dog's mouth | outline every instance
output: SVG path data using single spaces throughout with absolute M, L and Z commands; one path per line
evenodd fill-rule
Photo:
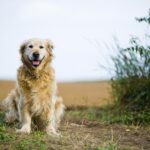
M 29 60 L 33 67 L 35 67 L 35 68 L 39 66 L 43 60 L 44 58 L 44 56 L 42 60 L 36 60 L 38 59 L 30 60 L 29 58 Z
M 40 65 L 41 61 L 39 60 L 33 60 L 31 61 L 32 65 L 32 66 L 36 67 Z

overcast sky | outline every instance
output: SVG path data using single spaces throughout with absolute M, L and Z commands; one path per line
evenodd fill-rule
M 53 63 L 58 81 L 71 81 L 86 80 L 107 79 L 111 77 L 110 73 L 98 67 L 98 63 L 110 68 L 112 66 L 109 64 L 110 56 L 117 53 L 111 49 L 107 49 L 105 43 L 109 45 L 113 44 L 113 36 L 115 36 L 119 39 L 121 46 L 127 46 L 129 38 L 134 35 L 142 37 L 146 31 L 147 27 L 143 24 L 140 24 L 135 21 L 135 17 L 143 16 L 147 15 L 147 12 L 150 7 L 150 0 L 11 0 L 0 0 L 0 72 L 0 79 L 16 79 L 16 70 L 21 63 L 18 51 L 21 42 L 29 38 L 39 37 L 40 38 L 49 38 L 54 42 L 55 46 L 54 52 L 55 56 Z

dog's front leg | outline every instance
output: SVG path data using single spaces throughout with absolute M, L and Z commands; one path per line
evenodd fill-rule
M 48 118 L 48 126 L 47 124 L 46 130 L 47 134 L 52 135 L 57 135 L 58 136 L 59 135 L 56 130 L 56 123 L 55 110 L 55 104 L 51 104 L 51 107 L 49 111 Z
M 25 133 L 29 134 L 31 131 L 31 116 L 29 112 L 27 107 L 24 107 L 21 113 L 21 121 L 22 125 L 21 129 L 18 129 L 17 132 L 20 133 Z

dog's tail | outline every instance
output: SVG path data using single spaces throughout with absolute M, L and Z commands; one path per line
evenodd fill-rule
M 63 98 L 61 97 L 57 97 L 55 105 L 55 113 L 57 125 L 59 125 L 60 122 L 64 114 L 65 107 L 63 103 Z
M 13 104 L 14 107 L 15 103 L 16 102 L 14 102 L 16 98 L 16 89 L 13 89 L 8 95 L 5 99 L 0 102 L 0 108 L 2 111 L 6 111 L 10 106 L 11 108 Z
M 16 118 L 17 120 L 17 106 L 16 101 L 17 91 L 15 88 L 14 91 L 13 89 L 5 99 L 1 101 L 0 106 L 1 111 L 5 111 L 4 112 L 6 111 L 5 117 L 5 121 L 8 122 L 13 122 Z

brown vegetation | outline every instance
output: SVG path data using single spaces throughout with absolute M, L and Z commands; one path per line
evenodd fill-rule
M 110 95 L 111 89 L 110 85 L 108 81 L 102 81 L 98 82 L 87 82 L 69 83 L 58 83 L 58 87 L 59 93 L 64 99 L 64 102 L 66 106 L 100 106 L 112 103 L 112 101 Z M 15 87 L 15 82 L 13 81 L 0 81 L 0 100 L 1 100 L 7 96 L 11 89 Z

